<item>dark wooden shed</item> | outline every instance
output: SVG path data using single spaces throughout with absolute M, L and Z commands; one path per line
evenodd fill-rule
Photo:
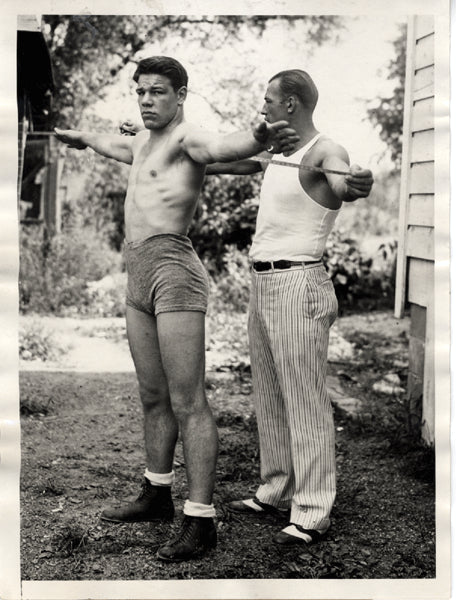
M 52 96 L 54 85 L 50 55 L 42 32 L 39 19 L 35 16 L 18 16 L 17 47 L 17 90 L 18 122 L 18 199 L 22 223 L 45 223 L 49 231 L 59 231 L 60 221 L 58 191 L 58 155 L 55 137 L 49 133 Z

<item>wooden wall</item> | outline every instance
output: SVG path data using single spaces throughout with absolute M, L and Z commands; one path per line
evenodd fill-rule
M 408 19 L 407 64 L 404 105 L 404 121 L 402 171 L 400 201 L 398 254 L 395 313 L 398 318 L 403 316 L 406 304 L 410 306 L 411 324 L 410 334 L 408 395 L 412 418 L 416 419 L 421 427 L 423 438 L 431 444 L 434 440 L 434 325 L 433 321 L 434 291 L 434 18 L 426 16 L 415 16 Z

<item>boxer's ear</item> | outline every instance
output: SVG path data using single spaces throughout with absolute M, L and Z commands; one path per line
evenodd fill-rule
M 180 87 L 177 92 L 178 101 L 178 105 L 182 105 L 186 99 L 187 95 L 187 87 L 185 86 Z

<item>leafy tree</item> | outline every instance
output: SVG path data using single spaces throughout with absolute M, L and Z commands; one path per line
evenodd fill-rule
M 400 168 L 402 149 L 402 140 L 403 118 L 405 73 L 406 67 L 406 37 L 407 32 L 406 25 L 400 25 L 400 34 L 397 39 L 393 42 L 396 53 L 396 58 L 390 61 L 387 68 L 389 80 L 397 80 L 397 84 L 395 87 L 391 96 L 378 98 L 376 106 L 368 109 L 368 117 L 374 125 L 379 126 L 381 139 L 386 142 L 391 153 L 391 157 L 395 164 L 396 168 Z
M 257 74 L 258 62 L 262 60 L 260 38 L 271 33 L 271 27 L 288 34 L 286 43 L 295 43 L 302 56 L 310 54 L 313 48 L 335 37 L 344 24 L 341 18 L 330 16 L 169 16 L 50 16 L 43 17 L 45 35 L 50 48 L 56 86 L 53 108 L 53 120 L 61 127 L 80 127 L 103 131 L 112 130 L 112 124 L 90 114 L 91 105 L 106 95 L 126 67 L 130 67 L 154 43 L 158 43 L 161 54 L 171 54 L 178 49 L 188 57 L 198 92 L 220 118 L 220 130 L 248 126 L 250 118 L 263 92 L 264 83 Z M 81 153 L 68 151 L 65 160 L 64 178 L 68 192 L 63 208 L 64 227 L 91 229 L 118 250 L 123 238 L 123 202 L 128 174 L 122 166 L 87 152 Z M 223 255 L 227 246 L 233 244 L 242 249 L 249 245 L 254 228 L 259 186 L 259 177 L 239 178 L 210 177 L 204 185 L 197 216 L 190 232 L 198 252 L 211 258 L 215 269 L 223 268 Z
M 306 23 L 307 44 L 320 44 L 329 39 L 341 25 L 341 18 L 334 16 L 245 16 L 241 15 L 208 17 L 200 16 L 168 16 L 44 15 L 43 21 L 45 37 L 51 53 L 56 90 L 53 102 L 53 120 L 62 127 L 78 125 L 84 110 L 105 93 L 107 87 L 130 61 L 134 61 L 138 52 L 153 41 L 163 41 L 173 33 L 186 40 L 197 40 L 202 48 L 210 49 L 238 39 L 244 27 L 260 36 L 269 22 L 280 20 L 288 22 L 292 28 L 296 23 Z
M 210 271 L 216 272 L 224 269 L 224 255 L 227 248 L 235 245 L 240 251 L 250 246 L 255 227 L 261 181 L 261 175 L 257 174 L 252 176 L 213 176 L 207 177 L 202 190 L 196 216 L 192 223 L 189 235 L 200 257 L 206 259 L 206 265 Z

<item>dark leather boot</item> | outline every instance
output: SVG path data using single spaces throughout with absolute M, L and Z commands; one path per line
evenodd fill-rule
M 109 508 L 104 510 L 99 517 L 103 520 L 120 523 L 134 522 L 165 521 L 171 521 L 174 516 L 174 507 L 171 495 L 171 490 L 170 486 L 156 486 L 151 484 L 147 478 L 144 478 L 141 492 L 137 499 L 119 508 Z
M 164 561 L 178 561 L 201 557 L 204 554 L 210 549 L 215 548 L 217 543 L 217 534 L 213 518 L 199 517 L 184 515 L 184 517 L 181 528 L 177 536 L 158 550 L 157 557 Z

